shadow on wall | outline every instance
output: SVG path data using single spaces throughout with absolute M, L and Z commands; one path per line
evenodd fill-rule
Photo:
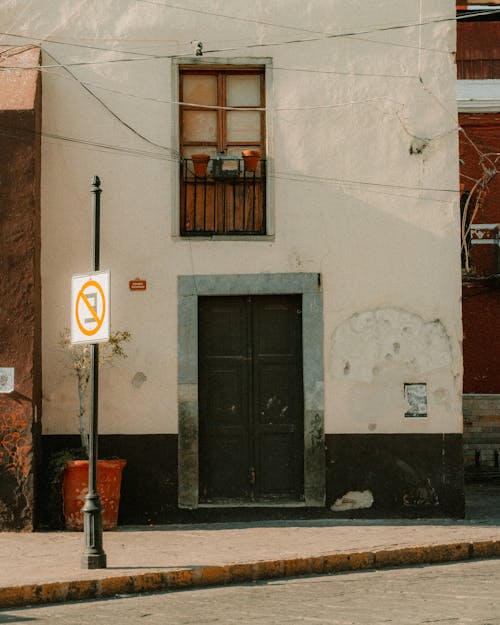
M 379 518 L 388 517 L 437 517 L 464 518 L 464 496 L 462 450 L 462 438 L 460 434 L 342 434 L 338 435 L 327 435 L 327 461 L 328 483 L 327 504 L 335 514 L 346 516 Z M 371 506 L 339 510 L 343 497 L 352 498 L 348 492 L 371 494 L 355 495 L 354 499 L 364 503 L 371 499 Z M 340 506 L 334 506 L 338 500 Z

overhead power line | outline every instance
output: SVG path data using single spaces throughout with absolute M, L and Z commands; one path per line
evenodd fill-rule
M 152 97 L 110 88 L 97 84 L 81 80 L 72 74 L 66 76 L 50 73 L 49 75 L 75 82 L 84 88 L 101 90 L 116 95 L 137 99 L 145 102 L 149 102 L 201 109 L 214 110 L 267 112 L 271 113 L 276 112 L 310 111 L 315 110 L 340 108 L 374 102 L 375 101 L 390 101 L 391 98 L 384 96 L 378 96 L 365 99 L 347 101 L 343 102 L 336 102 L 325 104 L 315 104 L 299 106 L 281 107 L 247 107 L 211 105 Z M 386 76 L 384 77 L 409 78 L 419 78 L 416 76 Z M 372 75 L 367 74 L 364 76 L 378 78 L 385 75 Z M 274 68 L 277 69 L 288 69 L 293 70 L 289 68 Z M 92 90 L 92 95 L 97 96 Z M 400 105 L 401 103 L 394 101 Z M 41 71 L 46 71 L 40 68 Z
M 101 98 L 91 89 L 87 85 L 83 84 L 73 72 L 66 67 L 64 67 L 65 71 L 77 81 L 84 90 L 89 94 L 117 121 L 131 132 L 142 140 L 153 146 L 170 152 L 177 155 L 178 151 L 158 143 L 147 137 L 123 119 Z M 59 61 L 51 54 L 50 55 L 59 65 Z
M 416 193 L 427 192 L 453 194 L 457 193 L 458 189 L 427 187 L 385 183 L 363 180 L 343 179 L 325 176 L 279 171 L 267 176 L 279 180 L 287 180 L 295 182 L 330 184 L 343 187 L 371 188 L 371 192 L 413 198 L 417 198 L 417 195 L 401 195 L 403 191 Z M 31 136 L 36 135 L 55 140 L 92 148 L 100 151 L 104 150 L 144 158 L 174 162 L 179 162 L 179 158 L 172 155 L 163 154 L 156 152 L 152 152 L 111 144 L 42 131 L 38 131 L 10 125 L 0 124 L 0 135 L 16 138 L 27 135 Z M 448 201 L 435 198 L 425 198 L 438 202 Z
M 227 19 L 247 23 L 251 23 L 264 26 L 289 30 L 311 34 L 320 34 L 328 36 L 349 36 L 349 35 L 334 33 L 313 29 L 306 29 L 302 27 L 292 26 L 284 24 L 278 24 L 268 21 L 238 16 L 192 8 L 169 2 L 161 2 L 157 0 L 136 0 L 136 2 L 193 13 L 219 18 Z M 500 9 L 492 9 L 489 11 L 478 11 L 465 15 L 459 15 L 454 14 L 452 18 L 439 18 L 435 21 L 454 19 L 469 19 L 477 15 L 487 15 L 498 12 Z M 378 25 L 371 28 L 370 32 L 394 28 L 402 28 L 412 26 L 418 26 L 422 24 L 418 22 L 412 25 Z
M 252 43 L 248 44 L 239 44 L 233 47 L 206 49 L 205 54 L 251 49 L 271 47 L 315 42 L 323 40 L 342 38 L 355 38 L 361 35 L 420 27 L 427 25 L 473 18 L 476 14 L 487 15 L 500 13 L 500 8 L 489 11 L 474 12 L 457 16 L 446 16 L 403 24 L 394 24 L 385 26 L 369 27 L 364 29 L 338 33 L 322 33 L 317 37 L 294 39 L 282 41 Z M 192 52 L 181 54 L 177 53 L 173 54 L 161 55 L 105 48 L 83 44 L 75 44 L 48 38 L 44 41 L 110 52 L 121 52 L 127 54 L 132 54 L 140 58 L 130 58 L 110 59 L 98 61 L 80 61 L 64 64 L 65 67 L 73 66 L 94 65 L 122 62 L 129 62 L 148 61 L 154 59 L 168 59 L 186 56 L 193 56 Z M 169 8 L 175 8 L 179 10 L 187 10 L 215 16 L 246 21 L 260 21 L 208 12 L 173 5 Z M 43 37 L 31 37 L 14 33 L 0 32 L 0 35 L 15 37 L 19 37 L 33 41 L 43 41 Z M 317 31 L 308 31 L 304 29 L 296 29 L 315 34 Z M 141 0 L 144 2 L 153 0 Z M 49 68 L 55 66 L 43 66 Z M 295 26 L 290 28 L 296 30 Z
M 134 97 L 136 96 L 81 81 L 67 66 L 129 61 L 145 61 L 150 59 L 179 57 L 179 54 L 171 55 L 151 55 L 145 58 L 123 59 L 113 59 L 105 61 L 83 62 L 64 65 L 57 60 L 52 53 L 46 52 L 54 60 L 56 65 L 28 68 L 13 67 L 12 69 L 29 69 L 44 70 L 48 67 L 65 69 L 69 77 L 79 83 L 86 92 L 99 102 L 101 106 L 122 125 L 138 137 L 154 147 L 168 152 L 171 156 L 115 146 L 59 135 L 45 133 L 44 136 L 51 138 L 89 146 L 98 149 L 113 150 L 150 158 L 159 158 L 163 160 L 177 160 L 179 156 L 178 151 L 169 146 L 160 144 L 148 138 L 124 120 L 91 89 L 96 88 Z M 299 181 L 298 176 L 315 182 L 326 181 L 341 185 L 357 184 L 361 185 L 374 184 L 361 181 L 337 180 L 330 178 L 321 179 L 317 177 L 291 173 L 289 174 L 282 173 L 275 176 Z M 274 110 L 305 110 L 327 108 L 358 104 L 366 101 L 342 103 L 305 107 L 283 108 Z M 408 190 L 421 191 L 429 191 L 456 192 L 456 190 L 446 189 L 425 189 L 418 187 L 400 187 Z M 343 37 L 352 37 L 363 33 L 342 33 L 314 39 L 316 40 Z M 391 30 L 395 28 L 405 28 L 423 25 L 423 22 L 418 24 L 387 27 L 363 32 L 374 32 L 378 30 Z M 451 18 L 440 18 L 426 23 L 447 21 Z M 311 39 L 303 39 L 288 43 L 301 43 L 311 41 Z M 164 101 L 165 103 L 186 105 L 190 103 Z M 388 186 L 381 184 L 383 188 L 400 188 L 396 185 Z M 293 68 L 276 68 L 285 71 L 293 71 Z M 255 46 L 273 45 L 275 44 L 255 44 Z M 500 12 L 499 8 L 491 12 Z M 320 70 L 311 70 L 320 74 Z M 142 53 L 133 53 L 140 56 Z M 187 56 L 193 56 L 190 52 Z M 286 43 L 282 41 L 279 45 Z M 6 70 L 5 66 L 0 68 Z M 84 46 L 90 48 L 94 46 Z
M 65 45 L 69 46 L 98 51 L 112 52 L 135 55 L 142 56 L 147 56 L 150 58 L 156 58 L 156 55 L 115 48 L 111 48 L 86 44 L 77 43 L 73 43 L 66 41 L 49 37 L 44 37 L 32 36 L 9 32 L 0 32 L 0 35 L 28 40 L 31 42 L 45 42 L 53 44 Z

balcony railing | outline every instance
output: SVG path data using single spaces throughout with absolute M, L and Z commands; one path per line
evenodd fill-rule
M 246 170 L 242 159 L 229 157 L 215 157 L 210 160 L 206 175 L 195 175 L 192 159 L 181 159 L 180 208 L 180 233 L 185 236 L 230 235 L 257 235 L 266 233 L 266 179 L 265 160 L 261 158 L 255 172 Z

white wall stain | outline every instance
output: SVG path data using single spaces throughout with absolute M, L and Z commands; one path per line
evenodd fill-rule
M 374 502 L 372 491 L 366 490 L 364 491 L 350 491 L 342 497 L 337 499 L 331 507 L 331 511 L 343 511 L 370 508 Z
M 335 374 L 339 375 L 339 366 L 342 370 L 341 375 L 360 382 L 371 382 L 374 376 L 379 376 L 388 368 L 397 363 L 419 374 L 424 374 L 451 365 L 452 359 L 450 340 L 443 325 L 440 320 L 424 321 L 419 315 L 396 308 L 383 308 L 354 314 L 335 330 L 331 349 Z
M 385 307 L 355 313 L 336 328 L 331 338 L 330 363 L 336 383 L 336 401 L 339 408 L 333 420 L 337 431 L 374 432 L 421 432 L 460 431 L 460 391 L 457 374 L 457 360 L 454 354 L 450 338 L 443 324 L 439 319 L 427 320 L 415 313 L 397 307 Z M 404 384 L 427 384 L 428 394 L 428 418 L 410 424 L 404 416 L 409 408 L 404 396 Z

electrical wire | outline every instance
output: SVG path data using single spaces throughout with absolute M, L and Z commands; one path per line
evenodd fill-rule
M 320 34 L 328 36 L 350 36 L 347 35 L 297 27 L 288 25 L 278 24 L 272 22 L 214 12 L 199 9 L 195 9 L 180 5 L 168 2 L 159 2 L 155 0 L 136 0 L 136 2 L 154 5 L 177 10 L 231 20 L 276 28 L 286 29 L 309 34 Z M 448 21 L 451 19 L 455 20 L 470 19 L 478 15 L 488 15 L 500 12 L 500 9 L 493 9 L 489 11 L 479 11 L 464 15 L 459 16 L 455 14 L 452 18 L 437 18 L 435 21 Z M 415 24 L 402 26 L 398 25 L 379 25 L 372 27 L 372 30 L 365 32 L 371 32 L 382 31 L 387 29 L 418 26 L 425 24 L 435 22 L 424 22 L 420 21 Z
M 118 115 L 91 90 L 85 85 L 81 86 L 100 103 L 116 120 L 142 139 L 154 146 L 170 152 L 172 157 L 169 159 L 162 155 L 156 155 L 142 151 L 80 139 L 47 133 L 41 133 L 47 137 L 111 150 L 155 158 L 162 158 L 162 160 L 169 160 L 177 161 L 180 157 L 179 151 L 170 147 L 159 144 L 150 140 L 135 129 Z M 288 179 L 297 181 L 302 180 L 321 182 L 328 182 L 341 185 L 363 185 L 378 186 L 386 188 L 403 189 L 409 189 L 417 191 L 431 191 L 456 192 L 456 190 L 450 189 L 425 188 L 421 187 L 411 187 L 395 185 L 387 185 L 380 183 L 369 183 L 365 181 L 358 181 L 342 179 L 324 178 L 307 175 L 306 176 L 294 173 L 288 174 L 280 173 L 275 174 L 276 178 L 288 176 Z M 67 69 L 65 70 L 80 84 L 82 82 Z M 351 105 L 355 102 L 349 102 L 344 105 Z M 408 134 L 413 135 L 407 131 Z
M 71 79 L 75 80 L 113 116 L 120 124 L 124 125 L 127 129 L 140 138 L 153 146 L 170 152 L 175 157 L 166 160 L 177 160 L 179 156 L 178 151 L 170 147 L 159 144 L 145 136 L 130 125 L 117 114 L 98 96 L 94 93 L 90 87 L 91 83 L 87 83 L 80 81 L 76 75 L 68 69 L 67 65 L 63 65 L 55 58 L 53 54 L 46 52 L 57 63 L 52 66 L 38 66 L 33 68 L 41 71 L 50 67 L 64 68 L 69 75 Z M 44 132 L 44 136 L 56 139 L 69 141 L 100 148 L 113 150 L 124 151 L 138 155 L 157 158 L 162 158 L 165 160 L 165 156 L 161 155 L 154 155 L 145 151 L 126 149 L 115 146 L 67 137 L 59 135 L 52 135 Z M 315 108 L 332 108 L 340 106 L 346 106 L 375 100 L 373 99 L 357 102 L 349 102 L 341 104 L 333 104 L 308 107 L 285 107 L 275 110 L 309 110 Z M 159 55 L 151 55 L 147 58 L 133 59 L 114 59 L 100 62 L 98 61 L 91 62 L 90 64 L 116 62 L 121 62 L 125 60 L 148 60 L 151 58 L 172 58 L 172 56 L 178 57 L 180 55 L 176 54 L 171 56 Z M 338 184 L 374 184 L 361 181 L 327 179 L 331 182 Z M 413 25 L 400 25 L 398 26 L 389 26 L 364 32 L 369 32 L 390 30 L 415 26 Z M 457 190 L 443 189 L 424 189 L 420 187 L 414 187 L 413 190 L 419 190 L 455 192 Z M 98 88 L 128 96 L 135 97 L 133 94 L 129 94 L 94 85 L 91 86 Z M 323 38 L 331 38 L 345 36 L 355 36 L 355 34 L 328 34 Z M 162 101 L 166 103 L 184 105 L 189 105 L 192 103 Z M 450 18 L 441 18 L 436 20 L 432 20 L 432 22 L 449 21 Z M 290 43 L 299 43 L 312 40 L 298 40 Z M 293 71 L 293 68 L 276 68 L 279 69 Z M 32 68 L 24 68 L 14 67 L 10 69 L 31 69 Z M 317 177 L 308 177 L 309 180 L 317 180 Z M 69 65 L 89 64 L 84 62 L 82 63 L 75 63 Z M 495 13 L 500 11 L 500 8 L 490 12 Z M 100 49 L 93 46 L 84 46 L 89 48 Z M 274 45 L 272 44 L 256 44 L 257 46 L 266 45 Z M 5 66 L 0 69 L 6 70 L 10 68 L 5 67 Z M 223 107 L 230 110 L 234 107 Z M 311 70 L 319 73 L 320 70 Z M 397 185 L 390 188 L 398 188 Z M 141 53 L 134 53 L 140 56 Z M 467 17 L 472 17 L 472 13 Z M 118 51 L 114 49 L 108 51 Z M 382 186 L 387 188 L 387 184 Z M 152 100 L 159 101 L 157 98 Z M 211 109 L 216 107 L 207 107 Z M 472 142 L 471 138 L 467 137 Z M 295 174 L 290 175 L 295 177 Z M 476 145 L 476 149 L 479 151 Z
M 458 193 L 457 189 L 440 188 L 391 184 L 359 180 L 343 179 L 325 176 L 316 176 L 309 174 L 302 174 L 298 172 L 275 172 L 267 176 L 279 180 L 287 180 L 297 182 L 331 184 L 338 186 L 346 186 L 363 188 L 370 187 L 374 193 L 378 192 L 399 197 L 417 198 L 415 195 L 402 195 L 398 193 L 390 193 L 389 190 L 400 191 L 413 191 L 417 193 L 425 192 Z M 126 147 L 52 133 L 17 127 L 0 123 L 0 134 L 12 138 L 18 138 L 22 136 L 40 136 L 55 140 L 97 149 L 120 153 L 127 155 L 142 157 L 176 163 L 179 162 L 179 158 L 170 155 L 152 152 Z M 438 202 L 445 202 L 448 200 L 439 200 L 435 198 L 426 198 Z
M 273 65 L 272 71 L 295 72 L 323 75 L 334 75 L 350 77 L 385 78 L 408 79 L 417 79 L 420 77 L 416 74 L 398 74 L 374 73 L 350 71 L 331 70 L 311 68 L 285 67 Z M 79 65 L 100 64 L 105 64 L 111 62 L 121 62 L 122 59 L 114 61 L 105 60 L 98 62 L 80 62 L 71 64 L 28 66 L 12 66 L 0 65 L 0 71 L 29 70 L 34 70 L 46 72 L 52 69 L 63 68 L 67 65 L 75 66 Z M 23 46 L 19 53 L 30 48 Z M 33 44 L 31 48 L 40 46 Z M 178 54 L 171 58 L 179 58 Z M 0 53 L 0 60 L 4 57 Z M 104 87 L 100 86 L 101 89 L 107 89 Z M 150 59 L 139 59 L 145 61 Z
M 43 42 L 87 49 L 94 51 L 101 51 L 127 54 L 143 56 L 148 56 L 148 58 L 157 58 L 158 55 L 142 53 L 143 52 L 137 52 L 115 48 L 111 48 L 92 45 L 75 43 L 54 39 L 50 37 L 42 37 L 23 35 L 18 33 L 6 32 L 0 32 L 0 35 L 5 36 L 25 39 L 36 42 Z M 190 42 L 185 42 L 186 45 Z
M 476 14 L 487 15 L 500 13 L 500 8 L 490 11 L 450 17 L 435 18 L 409 24 L 400 24 L 368 28 L 363 30 L 339 33 L 324 33 L 319 37 L 262 43 L 255 43 L 225 48 L 206 49 L 203 53 L 217 53 L 247 49 L 261 48 L 315 42 L 323 40 L 342 38 L 359 38 L 359 35 L 370 34 L 377 32 L 385 32 L 419 27 L 432 24 L 473 18 Z M 187 56 L 192 56 L 192 52 L 181 54 L 159 55 L 148 55 L 137 52 L 130 52 L 142 58 L 133 58 L 111 59 L 100 61 L 79 61 L 65 64 L 64 67 L 74 66 L 95 65 L 110 63 L 146 61 L 154 59 L 166 59 Z M 26 36 L 13 33 L 0 32 L 1 35 L 26 38 Z M 99 47 L 83 45 L 83 47 L 99 50 Z M 217 17 L 229 17 L 213 13 L 209 13 Z M 184 7 L 175 7 L 179 9 L 188 10 Z M 65 43 L 58 41 L 52 41 L 56 43 Z M 238 20 L 247 18 L 234 18 Z M 69 46 L 78 44 L 65 44 Z M 385 44 L 388 42 L 376 42 Z M 114 52 L 115 50 L 104 49 Z M 33 38 L 39 40 L 44 38 Z M 44 66 L 48 68 L 55 66 Z M 424 50 L 426 48 L 417 48 Z
M 270 177 L 299 181 L 303 182 L 307 181 L 311 181 L 327 183 L 332 183 L 340 185 L 354 185 L 362 187 L 368 186 L 378 188 L 402 190 L 423 191 L 457 194 L 457 189 L 414 186 L 382 183 L 376 182 L 334 178 L 332 177 L 316 176 L 309 174 L 304 174 L 289 172 L 277 172 L 272 173 Z
M 86 81 L 81 80 L 72 73 L 68 77 L 46 70 L 42 67 L 34 67 L 32 71 L 37 70 L 46 73 L 53 77 L 75 81 L 82 86 L 92 89 L 96 89 L 117 95 L 138 99 L 144 101 L 199 109 L 214 110 L 239 111 L 273 112 L 290 111 L 304 111 L 339 108 L 352 105 L 357 105 L 380 100 L 393 101 L 385 95 L 362 100 L 352 101 L 322 105 L 309 105 L 293 107 L 277 107 L 270 109 L 267 107 L 246 107 L 230 106 L 210 105 L 145 96 L 106 87 Z M 366 74 L 367 77 L 379 77 L 382 75 L 370 75 Z M 0 72 L 4 69 L 0 65 Z M 418 78 L 414 75 L 413 79 Z
M 27 136 L 38 135 L 47 138 L 69 143 L 98 148 L 101 150 L 107 150 L 134 156 L 138 156 L 153 159 L 174 162 L 178 162 L 178 159 L 173 156 L 156 152 L 148 152 L 144 150 L 100 142 L 64 135 L 42 131 L 36 131 L 24 128 L 17 127 L 0 123 L 0 135 L 17 139 L 21 136 L 29 135 Z
M 272 71 L 296 72 L 303 73 L 329 75 L 335 75 L 351 77 L 383 78 L 412 79 L 418 79 L 419 75 L 403 74 L 394 74 L 358 72 L 347 71 L 331 70 L 311 69 L 307 68 L 287 67 L 278 66 L 272 65 Z
M 456 21 L 460 19 L 470 18 L 477 14 L 470 14 L 470 15 L 447 17 L 436 18 L 409 24 L 391 25 L 372 28 L 357 31 L 338 33 L 325 33 L 320 37 L 290 40 L 282 42 L 266 43 L 257 43 L 244 46 L 246 48 L 259 48 L 273 46 L 279 46 L 291 44 L 306 43 L 314 42 L 329 39 L 334 39 L 348 37 L 355 37 L 359 35 L 370 34 L 377 32 L 383 32 L 421 27 L 427 25 L 452 21 Z M 205 52 L 209 53 L 233 51 L 242 48 L 240 47 L 220 49 L 210 49 Z M 481 15 L 490 14 L 496 14 L 500 13 L 500 8 L 487 12 L 481 12 Z
M 135 0 L 137 4 L 141 3 L 214 17 L 277 28 L 310 34 L 320 34 L 326 37 L 347 37 L 394 29 L 417 27 L 427 24 L 444 21 L 472 19 L 479 15 L 484 16 L 498 13 L 500 9 L 493 9 L 486 11 L 472 11 L 466 14 L 437 18 L 423 22 L 421 21 L 410 24 L 395 24 L 375 25 L 360 33 L 336 33 L 282 24 L 278 24 L 267 21 L 248 18 L 192 8 L 172 3 L 165 3 L 152 0 Z M 139 55 L 143 53 L 120 49 L 94 46 L 48 37 L 42 38 L 7 32 L 1 32 L 0 35 L 39 40 L 44 40 L 50 43 L 114 52 L 121 52 Z M 136 40 L 117 38 L 88 38 L 84 40 L 115 41 L 150 41 L 140 39 Z M 157 40 L 163 42 L 172 40 Z M 151 57 L 156 58 L 156 54 Z
M 158 143 L 150 139 L 136 129 L 122 118 L 103 100 L 88 87 L 79 80 L 77 76 L 66 67 L 64 67 L 65 71 L 73 77 L 87 93 L 91 95 L 113 118 L 135 135 L 144 141 L 153 146 L 170 152 L 175 155 L 178 155 L 178 151 Z M 53 54 L 49 54 L 54 61 L 59 64 L 59 61 L 55 58 Z

